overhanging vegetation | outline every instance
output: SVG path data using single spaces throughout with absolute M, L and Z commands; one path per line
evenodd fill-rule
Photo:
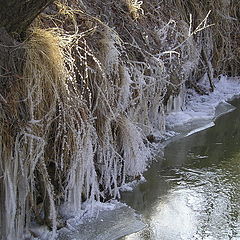
M 199 93 L 204 94 L 214 90 L 214 78 L 221 73 L 235 75 L 239 74 L 239 10 L 237 1 L 209 1 L 203 4 L 195 0 L 149 1 L 124 0 L 118 1 L 76 1 L 71 0 L 54 3 L 35 19 L 24 33 L 24 42 L 16 42 L 3 28 L 0 41 L 0 130 L 0 152 L 1 156 L 0 169 L 0 232 L 4 239 L 22 239 L 24 231 L 28 232 L 31 222 L 36 221 L 40 224 L 46 224 L 52 229 L 54 238 L 58 223 L 57 205 L 70 203 L 75 211 L 81 209 L 82 200 L 103 200 L 119 197 L 119 187 L 127 181 L 138 178 L 146 168 L 151 155 L 149 140 L 157 131 L 160 137 L 165 129 L 165 107 L 170 96 L 183 94 L 186 86 L 194 87 Z M 202 89 L 197 82 L 204 76 L 209 80 L 209 88 Z

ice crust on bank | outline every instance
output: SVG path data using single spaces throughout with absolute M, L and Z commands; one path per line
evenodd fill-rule
M 109 239 L 114 240 L 129 234 L 135 232 L 142 230 L 145 226 L 141 219 L 139 215 L 135 213 L 135 210 L 125 204 L 120 202 L 116 200 L 111 200 L 111 201 L 104 203 L 97 201 L 88 201 L 84 202 L 82 206 L 82 210 L 75 212 L 73 207 L 64 205 L 59 211 L 64 219 L 68 219 L 66 222 L 66 226 L 57 231 L 57 240 L 102 240 Z M 52 234 L 46 226 L 39 226 L 38 224 L 32 223 L 30 230 L 36 237 L 26 236 L 26 239 L 37 240 L 49 240 Z
M 67 222 L 67 226 L 58 231 L 58 240 L 101 240 L 109 239 L 114 240 L 124 236 L 133 232 L 139 231 L 145 227 L 145 224 L 141 221 L 140 216 L 136 214 L 134 210 L 126 205 L 117 201 L 113 200 L 108 203 L 104 203 L 96 202 L 92 206 L 92 202 L 86 203 L 84 207 L 85 210 L 83 214 L 78 217 L 70 218 Z
M 195 91 L 191 89 L 187 91 L 185 99 L 185 105 L 182 111 L 174 110 L 166 116 L 166 125 L 168 129 L 178 131 L 179 129 L 187 132 L 186 135 L 190 135 L 194 133 L 209 127 L 212 127 L 214 119 L 222 114 L 233 110 L 235 108 L 227 102 L 225 102 L 240 94 L 240 84 L 239 77 L 232 77 L 230 78 L 222 74 L 218 79 L 215 79 L 215 87 L 214 92 L 209 93 L 209 95 L 198 95 Z M 219 111 L 218 106 L 222 106 Z

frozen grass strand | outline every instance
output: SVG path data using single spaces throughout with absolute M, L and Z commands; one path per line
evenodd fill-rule
M 151 155 L 148 147 L 144 144 L 143 140 L 144 138 L 142 134 L 138 128 L 126 117 L 122 116 L 118 123 L 119 131 L 119 133 L 121 137 L 122 151 L 124 164 L 124 172 L 127 176 L 131 176 L 135 177 L 141 175 L 141 173 L 145 171 L 146 170 L 147 162 Z

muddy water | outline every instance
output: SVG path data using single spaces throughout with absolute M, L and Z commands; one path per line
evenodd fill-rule
M 215 126 L 187 137 L 183 138 L 171 143 L 166 147 L 164 155 L 164 160 L 160 159 L 153 163 L 149 170 L 144 174 L 147 182 L 139 185 L 135 188 L 133 192 L 127 192 L 123 193 L 122 201 L 126 203 L 142 215 L 143 221 L 148 225 L 145 229 L 138 233 L 130 235 L 123 239 L 128 240 L 181 240 L 196 239 L 217 240 L 240 239 L 240 100 L 235 100 L 231 103 L 238 108 L 234 111 L 222 116 L 215 121 Z

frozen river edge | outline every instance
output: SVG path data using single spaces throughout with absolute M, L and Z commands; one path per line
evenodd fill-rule
M 142 230 L 145 226 L 139 215 L 137 215 L 133 209 L 123 204 L 116 201 L 112 201 L 109 203 L 100 203 L 96 202 L 94 206 L 86 204 L 85 209 L 78 217 L 70 218 L 67 222 L 67 226 L 58 231 L 58 240 L 116 240 L 126 235 Z M 214 126 L 214 120 L 221 115 L 234 110 L 234 107 L 225 101 L 231 101 L 234 97 L 239 96 L 240 90 L 240 83 L 239 78 L 228 78 L 223 75 L 216 84 L 216 90 L 208 95 L 199 95 L 192 91 L 187 92 L 186 106 L 183 111 L 172 111 L 166 118 L 166 123 L 170 138 L 163 143 L 162 147 L 173 141 L 182 137 L 186 137 L 195 133 Z M 35 240 L 39 239 L 42 240 L 49 239 L 49 233 L 45 229 L 33 228 L 32 230 L 37 232 L 38 238 L 34 238 Z

